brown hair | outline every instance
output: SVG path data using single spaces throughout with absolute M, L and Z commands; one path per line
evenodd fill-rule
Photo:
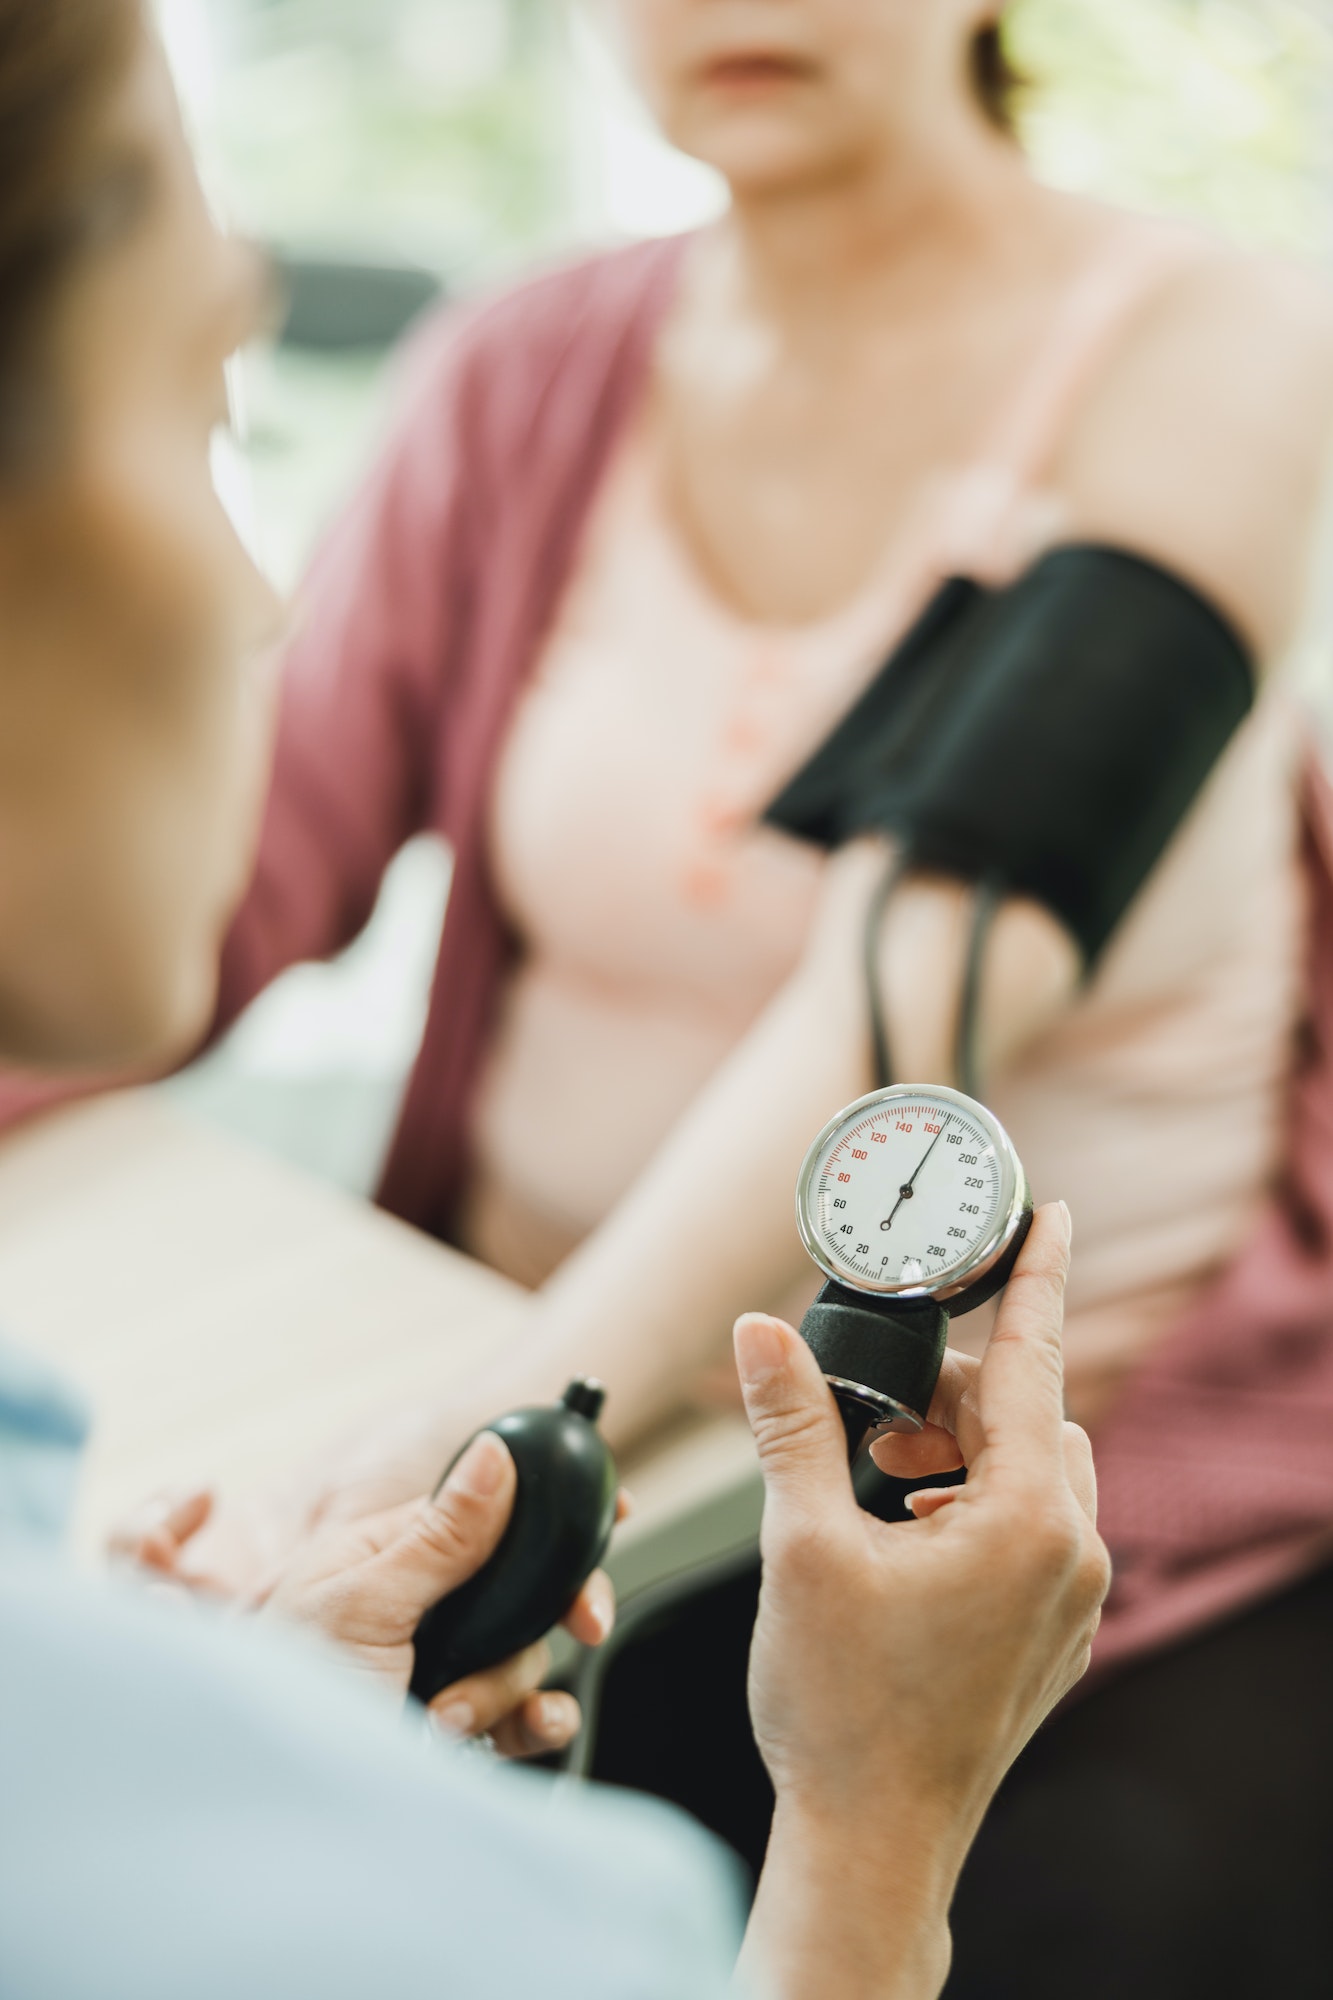
M 0 477 L 21 458 L 39 422 L 35 406 L 41 402 L 39 353 L 48 315 L 65 273 L 94 227 L 102 165 L 94 137 L 97 114 L 128 65 L 140 26 L 140 0 L 0 0 Z
M 973 88 L 987 119 L 1005 133 L 1013 133 L 1016 127 L 1018 102 L 1026 80 L 1007 54 L 1001 22 L 995 21 L 977 30 L 970 46 L 970 74 Z

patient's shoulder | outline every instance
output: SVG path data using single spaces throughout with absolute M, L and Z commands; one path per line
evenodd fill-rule
M 1175 565 L 1222 604 L 1267 659 L 1282 649 L 1300 615 L 1312 532 L 1333 446 L 1333 292 L 1319 275 L 1291 261 L 1216 248 L 1184 261 L 1139 313 L 1092 390 L 1066 443 L 1060 475 L 1081 532 L 1127 541 Z
M 416 468 L 429 485 L 456 462 L 467 462 L 473 501 L 511 501 L 517 476 L 535 493 L 560 489 L 616 427 L 650 357 L 656 328 L 671 296 L 683 239 L 668 239 L 639 244 L 551 269 L 495 292 L 444 305 L 427 317 L 408 340 L 397 364 L 387 461 Z
M 442 374 L 526 379 L 533 390 L 555 369 L 584 362 L 605 366 L 615 360 L 638 331 L 647 338 L 670 297 L 686 238 L 669 238 L 638 243 L 542 269 L 517 282 L 445 304 L 422 323 L 407 347 L 407 366 L 417 379 Z

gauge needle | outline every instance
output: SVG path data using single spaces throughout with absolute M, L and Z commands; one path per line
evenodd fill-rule
M 899 1195 L 890 1214 L 880 1225 L 882 1232 L 890 1229 L 899 1209 L 905 1201 L 913 1198 L 915 1182 L 942 1135 L 944 1130 L 950 1120 L 947 1116 L 909 1179 L 900 1188 Z

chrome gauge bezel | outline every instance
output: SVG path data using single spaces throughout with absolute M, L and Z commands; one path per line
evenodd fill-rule
M 1024 1172 L 1008 1133 L 987 1106 L 945 1085 L 894 1085 L 868 1094 L 843 1107 L 819 1132 L 805 1155 L 797 1182 L 796 1211 L 798 1230 L 807 1253 L 826 1276 L 851 1293 L 906 1301 L 928 1299 L 946 1305 L 985 1283 L 1009 1249 L 1032 1203 Z M 828 1145 L 847 1126 L 878 1107 L 919 1101 L 923 1096 L 953 1106 L 984 1129 L 994 1147 L 1001 1174 L 1001 1194 L 996 1220 L 986 1237 L 934 1279 L 910 1285 L 892 1281 L 877 1282 L 847 1275 L 832 1261 L 814 1219 L 819 1163 Z

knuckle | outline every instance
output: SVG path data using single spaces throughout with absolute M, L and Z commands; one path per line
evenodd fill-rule
M 518 1707 L 539 1688 L 549 1668 L 549 1653 L 544 1642 L 540 1641 L 494 1666 L 468 1678 L 445 1692 L 449 1699 L 465 1698 L 473 1708 L 482 1727 L 488 1727 Z
M 1030 1567 L 1048 1584 L 1065 1583 L 1077 1568 L 1081 1552 L 1082 1534 L 1073 1508 L 1060 1500 L 1046 1496 L 1031 1509 L 1027 1518 L 1027 1557 Z
M 1039 1249 L 1034 1255 L 1020 1259 L 1011 1281 L 1018 1284 L 1021 1292 L 1031 1292 L 1044 1299 L 1058 1295 L 1064 1284 L 1064 1265 L 1043 1249 Z
M 761 1461 L 797 1457 L 809 1450 L 820 1440 L 829 1420 L 828 1412 L 805 1402 L 793 1402 L 751 1411 L 751 1426 Z
M 541 1639 L 531 1646 L 520 1656 L 524 1678 L 530 1678 L 534 1686 L 539 1685 L 546 1676 L 550 1668 L 550 1649 L 546 1639 Z
M 1052 1322 L 1058 1325 L 1062 1309 L 1065 1286 L 1065 1269 L 1063 1263 L 1043 1258 L 1026 1263 L 1020 1262 L 1012 1274 L 1006 1292 L 1007 1301 L 1017 1299 L 1025 1314 L 1031 1312 L 1041 1323 Z
M 546 1641 L 538 1641 L 513 1656 L 496 1670 L 496 1681 L 507 1706 L 515 1705 L 539 1687 L 549 1668 L 550 1656 Z
M 1086 1674 L 1091 1664 L 1092 1654 L 1091 1639 L 1083 1643 L 1073 1656 L 1068 1674 L 1066 1691 L 1080 1682 Z
M 1092 1476 L 1094 1465 L 1093 1449 L 1088 1433 L 1078 1424 L 1066 1419 L 1063 1428 L 1063 1444 L 1066 1466 L 1077 1466 Z
M 409 1529 L 409 1537 L 428 1556 L 447 1562 L 465 1563 L 478 1558 L 483 1543 L 485 1525 L 475 1501 L 453 1494 L 442 1494 L 439 1499 L 425 1502 L 419 1509 Z
M 1109 1590 L 1112 1577 L 1112 1566 L 1109 1552 L 1105 1544 L 1095 1532 L 1090 1532 L 1085 1539 L 1085 1545 L 1081 1555 L 1077 1580 L 1081 1597 L 1095 1608 L 1094 1617 L 1100 1619 L 1100 1608 Z
M 1023 1354 L 1025 1366 L 1035 1380 L 1050 1384 L 1063 1402 L 1063 1354 L 1056 1324 L 1045 1330 L 1034 1326 L 1030 1315 L 1018 1320 L 1010 1315 L 1001 1322 L 998 1318 L 990 1336 L 990 1346 L 1012 1348 Z
M 512 1655 L 492 1670 L 495 1679 L 511 1689 L 523 1688 L 540 1679 L 546 1663 L 545 1649 L 541 1642 L 537 1642 Z
M 537 1695 L 531 1704 L 536 1713 L 524 1720 L 537 1747 L 546 1748 L 566 1744 L 579 1732 L 582 1719 L 580 1708 L 575 1696 L 564 1692 L 557 1691 Z
M 1049 1227 L 1052 1219 L 1049 1209 L 1044 1206 L 1034 1216 L 1034 1226 L 1020 1255 L 1018 1268 L 1050 1271 L 1063 1280 L 1070 1260 L 1070 1245 L 1063 1235 Z

